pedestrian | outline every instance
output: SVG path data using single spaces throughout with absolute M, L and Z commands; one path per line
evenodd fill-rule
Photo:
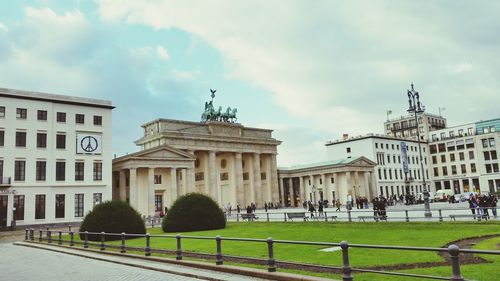
M 314 212 L 316 211 L 314 206 L 310 201 L 309 203 L 309 207 L 310 217 L 313 218 L 314 218 Z
M 380 198 L 376 197 L 372 200 L 373 208 L 374 221 L 378 221 L 379 211 L 379 199 Z
M 318 208 L 319 216 L 320 217 L 324 216 L 323 215 L 323 204 L 319 204 Z
M 490 194 L 489 199 L 490 204 L 488 205 L 490 206 L 492 211 L 492 216 L 493 214 L 494 218 L 497 218 L 497 206 L 498 200 L 496 195 Z
M 469 205 L 469 207 L 473 215 L 475 215 L 475 210 L 477 207 L 477 202 L 473 194 L 470 194 L 468 201 Z
M 337 207 L 336 211 L 340 211 L 341 204 L 339 199 L 336 199 L 335 203 L 336 209 Z
M 265 212 L 269 211 L 268 210 L 268 205 L 265 201 L 264 208 L 265 206 Z
M 237 204 L 237 213 L 240 213 L 241 209 L 240 211 L 240 206 L 241 205 Z

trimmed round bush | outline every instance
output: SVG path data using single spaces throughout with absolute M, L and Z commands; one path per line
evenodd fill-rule
M 162 222 L 162 228 L 164 232 L 180 232 L 204 230 L 221 229 L 225 227 L 226 221 L 223 212 L 216 202 L 210 197 L 199 193 L 189 193 L 178 198 L 174 203 L 167 213 Z
M 93 210 L 86 215 L 80 227 L 80 232 L 86 231 L 91 232 L 121 233 L 124 232 L 128 234 L 145 234 L 146 232 L 145 226 L 140 214 L 127 203 L 127 202 L 115 200 L 116 201 L 108 201 L 95 206 Z M 100 235 L 94 234 L 89 234 L 87 238 L 91 241 L 100 241 Z M 120 240 L 121 236 L 106 236 L 105 241 Z M 84 241 L 84 234 L 80 233 L 80 239 Z

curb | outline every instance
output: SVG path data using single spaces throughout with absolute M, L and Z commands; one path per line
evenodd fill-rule
M 257 269 L 225 265 L 214 265 L 206 263 L 194 261 L 176 260 L 167 258 L 150 256 L 148 257 L 125 253 L 126 254 L 92 249 L 77 248 L 65 245 L 50 245 L 37 242 L 27 241 L 13 243 L 14 245 L 41 249 L 97 260 L 104 261 L 151 270 L 206 280 L 223 281 L 224 279 L 213 278 L 194 273 L 179 272 L 171 270 L 135 264 L 131 262 L 111 260 L 104 258 L 90 256 L 80 253 L 74 251 L 87 252 L 97 254 L 137 259 L 177 265 L 220 272 L 236 274 L 245 276 L 254 277 L 271 280 L 286 281 L 321 281 L 334 280 L 319 277 L 307 276 L 289 273 L 277 272 L 268 272 L 263 270 Z M 74 252 L 66 251 L 63 249 L 70 249 Z

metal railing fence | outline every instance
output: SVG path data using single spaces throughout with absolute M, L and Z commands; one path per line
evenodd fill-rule
M 138 250 L 138 247 L 127 247 L 126 242 L 127 238 L 145 238 L 144 248 L 140 248 L 146 256 L 152 256 L 151 239 L 176 239 L 176 247 L 172 252 L 174 251 L 176 260 L 182 260 L 185 253 L 182 248 L 182 241 L 186 239 L 211 240 L 215 242 L 215 265 L 223 265 L 224 261 L 224 257 L 234 257 L 229 255 L 223 255 L 222 246 L 222 241 L 234 241 L 246 243 L 261 243 L 266 245 L 267 249 L 267 272 L 275 272 L 277 269 L 274 253 L 275 244 L 287 244 L 317 246 L 340 247 L 342 252 L 342 257 L 341 266 L 334 266 L 322 265 L 318 267 L 334 270 L 341 270 L 342 280 L 346 281 L 353 280 L 354 272 L 379 274 L 440 280 L 465 280 L 461 274 L 459 253 L 495 255 L 500 255 L 500 251 L 490 250 L 481 250 L 461 249 L 455 245 L 451 245 L 446 248 L 395 246 L 359 244 L 349 244 L 346 240 L 339 243 L 324 242 L 275 240 L 270 237 L 266 239 L 224 237 L 218 236 L 212 237 L 207 236 L 171 235 L 131 234 L 124 233 L 86 232 L 62 231 L 63 230 L 56 231 L 58 237 L 53 239 L 53 233 L 49 228 L 38 230 L 38 237 L 35 229 L 31 228 L 25 230 L 25 240 L 33 242 L 46 242 L 50 244 L 56 243 L 62 246 L 66 241 L 71 247 L 76 245 L 74 234 L 83 235 L 83 242 L 77 242 L 85 248 L 89 248 L 89 246 L 97 246 L 100 251 L 105 251 L 107 246 L 112 246 L 106 243 L 106 237 L 109 236 L 117 237 L 121 241 L 120 246 L 113 245 L 113 248 L 119 248 L 120 253 L 126 253 L 128 249 Z M 448 252 L 450 256 L 451 277 L 437 276 L 368 269 L 350 267 L 349 248 L 388 250 L 418 251 L 439 252 Z M 90 243 L 88 239 L 89 235 L 100 235 L 100 243 Z M 69 235 L 69 240 L 63 240 L 63 235 Z M 256 258 L 249 257 L 251 260 Z

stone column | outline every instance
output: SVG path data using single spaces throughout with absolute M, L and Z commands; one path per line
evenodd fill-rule
M 258 207 L 262 207 L 263 206 L 262 197 L 262 188 L 261 179 L 260 158 L 260 154 L 254 152 L 253 157 L 253 175 L 254 179 L 253 183 L 255 192 L 255 202 L 254 202 Z
M 182 185 L 179 191 L 178 197 L 179 196 L 183 195 L 187 193 L 187 169 L 181 169 L 181 181 Z
M 235 153 L 235 180 L 236 202 L 234 205 L 238 204 L 242 207 L 245 203 L 245 195 L 243 179 L 242 155 L 241 153 L 240 153 Z
M 364 172 L 363 183 L 364 187 L 365 195 L 370 203 L 372 196 L 370 192 L 370 188 L 369 179 L 370 179 L 369 172 Z M 396 191 L 397 193 L 397 190 Z
M 178 195 L 177 188 L 177 169 L 175 168 L 171 168 L 170 171 L 170 182 L 170 204 L 168 205 L 172 206 L 173 202 L 177 199 Z
M 313 189 L 313 185 L 317 191 L 317 187 L 316 189 L 314 181 L 314 177 L 313 175 L 309 175 L 309 177 L 310 185 L 307 186 L 310 186 L 309 191 L 310 189 L 311 196 L 309 198 L 312 202 L 314 204 L 317 202 L 313 202 L 317 200 L 315 193 L 312 189 Z
M 125 170 L 120 170 L 119 173 L 119 200 L 122 201 L 126 201 L 126 175 Z
M 290 206 L 294 206 L 293 189 L 293 182 L 292 177 L 289 177 L 288 180 L 288 195 L 290 198 Z M 286 199 L 288 203 L 288 196 Z
M 271 200 L 274 204 L 274 202 L 278 202 L 279 198 L 278 178 L 277 160 L 276 155 L 277 154 L 272 154 L 271 157 L 271 173 L 270 177 L 271 185 L 270 183 L 271 189 Z
M 186 175 L 186 192 L 189 193 L 194 192 L 196 191 L 195 182 L 195 172 L 194 164 L 191 164 L 193 165 L 189 168 L 187 168 Z
M 218 198 L 219 198 L 218 194 L 217 181 L 217 169 L 216 156 L 216 152 L 214 151 L 209 151 L 209 159 L 208 163 L 209 173 L 209 191 L 210 191 L 209 195 L 217 202 L 219 201 Z
M 147 211 L 148 209 L 148 215 L 149 215 L 153 216 L 155 213 L 155 200 L 154 181 L 154 168 L 149 168 L 148 173 L 148 206 Z
M 286 195 L 285 188 L 285 178 L 281 178 L 281 194 L 282 202 L 281 202 L 284 207 L 286 202 L 286 198 L 285 193 Z
M 129 179 L 129 200 L 130 206 L 137 210 L 138 206 L 137 186 L 137 170 L 136 168 L 132 168 L 128 170 L 130 171 Z
M 328 197 L 327 193 L 328 191 L 326 179 L 326 177 L 324 173 L 320 175 L 322 184 L 323 200 L 327 199 Z M 319 195 L 318 193 L 318 199 L 316 200 L 320 200 Z

